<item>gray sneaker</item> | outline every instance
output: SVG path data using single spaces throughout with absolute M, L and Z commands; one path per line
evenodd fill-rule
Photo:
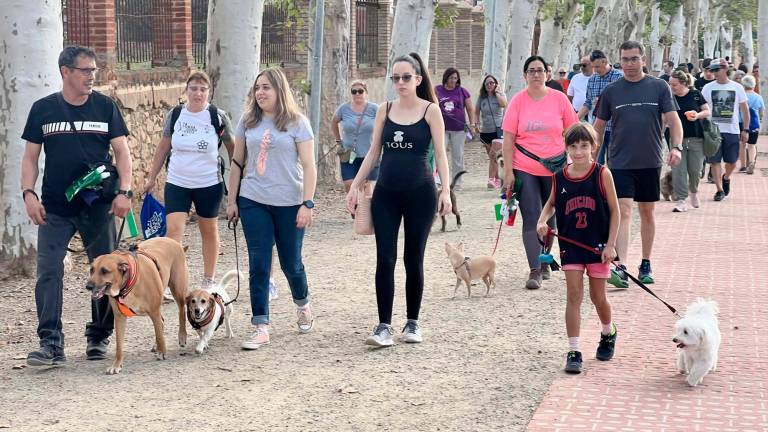
M 406 343 L 419 343 L 423 342 L 423 338 L 417 321 L 409 319 L 403 329 L 402 333 L 401 340 Z
M 366 339 L 364 344 L 376 347 L 385 347 L 392 346 L 394 343 L 393 338 L 394 332 L 391 326 L 384 323 L 379 323 L 375 328 L 373 334 Z
M 48 345 L 44 345 L 37 350 L 29 353 L 26 360 L 28 365 L 33 366 L 60 366 L 66 364 L 66 357 L 62 348 L 55 347 Z
M 551 277 L 551 270 L 549 264 L 541 264 L 540 268 L 540 272 L 543 280 L 549 280 Z
M 540 269 L 531 269 L 530 271 L 529 278 L 525 285 L 526 288 L 532 290 L 541 288 L 542 282 L 542 275 Z

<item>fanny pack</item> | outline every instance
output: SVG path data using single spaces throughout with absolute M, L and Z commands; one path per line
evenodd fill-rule
M 556 156 L 551 157 L 547 158 L 542 158 L 525 149 L 525 148 L 516 143 L 515 145 L 518 150 L 525 155 L 530 158 L 542 164 L 546 169 L 555 174 L 564 168 L 567 163 L 567 156 L 565 152 Z

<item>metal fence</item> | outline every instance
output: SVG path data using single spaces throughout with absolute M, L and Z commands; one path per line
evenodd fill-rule
M 378 0 L 356 0 L 356 57 L 358 66 L 374 66 L 378 64 L 378 24 L 379 4 Z
M 297 44 L 296 25 L 292 25 L 292 21 L 287 8 L 282 6 L 278 3 L 266 2 L 264 8 L 262 24 L 261 47 L 261 63 L 268 65 L 283 65 L 287 63 L 297 63 Z
M 88 15 L 87 0 L 62 0 L 63 37 L 65 46 L 70 45 L 90 46 L 88 26 Z
M 117 61 L 129 69 L 135 68 L 132 64 L 144 64 L 150 66 L 153 59 L 166 59 L 171 58 L 173 50 L 171 45 L 172 35 L 170 0 L 115 0 L 117 56 Z
M 194 63 L 203 68 L 204 68 L 206 63 L 207 24 L 208 0 L 191 0 L 192 14 L 192 40 Z

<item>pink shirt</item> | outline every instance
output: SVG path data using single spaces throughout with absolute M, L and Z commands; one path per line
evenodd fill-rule
M 529 96 L 527 90 L 523 90 L 514 95 L 507 108 L 502 125 L 502 130 L 516 135 L 516 143 L 541 158 L 547 158 L 562 154 L 565 150 L 563 131 L 579 120 L 570 102 L 565 94 L 548 88 L 547 94 L 540 100 L 536 101 Z M 513 164 L 513 168 L 537 176 L 552 176 L 551 172 L 538 162 L 532 159 L 515 149 Z

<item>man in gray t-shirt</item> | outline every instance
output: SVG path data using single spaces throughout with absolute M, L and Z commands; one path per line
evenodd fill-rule
M 638 278 L 644 283 L 653 283 L 650 260 L 655 230 L 654 210 L 660 194 L 660 174 L 663 163 L 662 154 L 662 131 L 664 122 L 670 127 L 671 139 L 671 149 L 667 162 L 672 167 L 681 161 L 682 149 L 682 125 L 676 111 L 677 104 L 667 83 L 657 78 L 646 75 L 643 70 L 645 60 L 642 45 L 629 40 L 620 46 L 620 60 L 625 77 L 608 85 L 601 95 L 596 116 L 595 128 L 600 142 L 607 121 L 612 120 L 613 130 L 607 153 L 607 164 L 612 173 L 620 206 L 620 225 L 616 248 L 619 257 L 626 260 L 629 238 L 629 229 L 631 222 L 632 201 L 637 201 L 641 224 L 642 258 Z M 612 272 L 609 282 L 618 287 L 628 287 L 627 276 L 622 272 Z

